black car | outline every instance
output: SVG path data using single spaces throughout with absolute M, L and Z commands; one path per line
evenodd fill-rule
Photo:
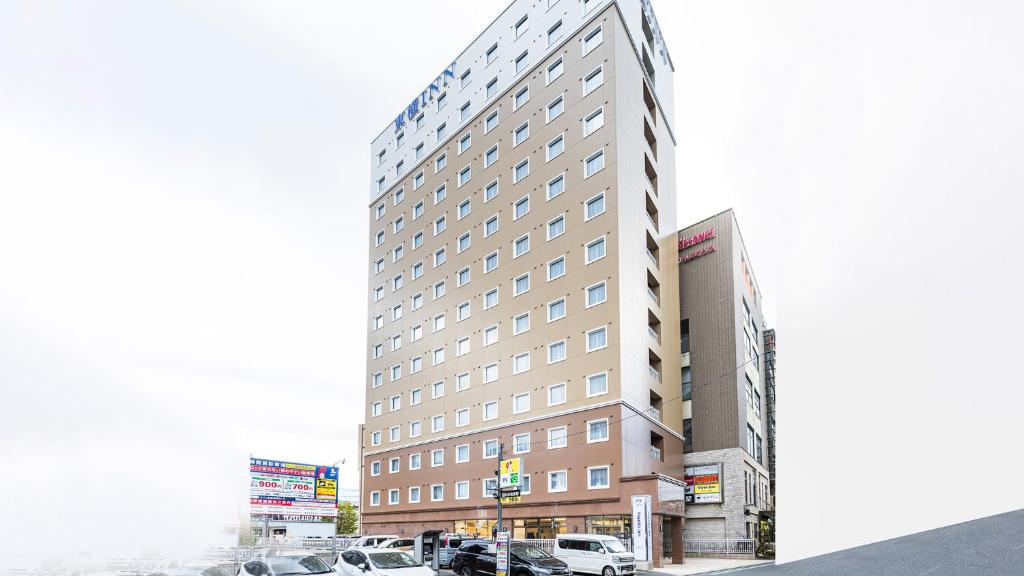
M 510 564 L 507 576 L 571 576 L 571 572 L 566 563 L 554 557 L 538 547 L 519 542 L 511 542 L 510 547 Z M 465 541 L 456 553 L 450 569 L 459 576 L 496 576 L 496 556 L 492 542 L 485 540 Z

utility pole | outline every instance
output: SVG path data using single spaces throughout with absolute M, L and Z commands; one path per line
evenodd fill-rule
M 503 457 L 503 443 L 500 443 L 498 453 L 498 469 L 494 471 L 497 479 L 495 497 L 497 500 L 497 521 L 495 533 L 503 531 L 502 522 L 502 511 L 501 488 L 500 484 L 501 464 Z

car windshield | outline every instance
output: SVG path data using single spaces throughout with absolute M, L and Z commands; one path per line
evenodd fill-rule
M 523 558 L 532 559 L 542 559 L 551 557 L 552 556 L 542 549 L 536 546 L 521 544 L 512 544 L 511 548 L 512 552 Z
M 610 553 L 622 553 L 627 551 L 620 541 L 616 539 L 610 539 L 608 540 L 603 540 L 601 541 Z
M 332 573 L 332 569 L 317 556 L 310 555 L 308 556 L 281 556 L 268 558 L 267 562 L 270 566 L 275 576 L 320 574 Z
M 393 552 L 369 553 L 370 560 L 378 569 L 395 569 L 421 566 L 422 565 L 406 553 L 394 551 Z

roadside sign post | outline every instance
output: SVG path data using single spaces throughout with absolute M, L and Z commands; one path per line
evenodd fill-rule
M 496 541 L 496 576 L 507 576 L 509 565 L 509 552 L 510 532 L 506 531 L 498 531 Z
M 522 458 L 503 459 L 503 444 L 500 443 L 498 453 L 499 468 L 496 472 L 498 483 L 494 497 L 497 501 L 497 521 L 495 529 L 496 534 L 503 531 L 503 523 L 502 504 L 517 503 L 521 501 L 521 480 Z

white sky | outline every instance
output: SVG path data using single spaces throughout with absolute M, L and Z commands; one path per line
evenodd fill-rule
M 0 2 L 0 475 L 9 497 L 0 500 L 4 547 L 33 558 L 55 539 L 103 553 L 192 544 L 244 500 L 248 454 L 324 464 L 347 457 L 342 484 L 356 486 L 356 428 L 363 414 L 369 141 L 505 6 L 506 1 L 358 2 Z M 734 206 L 779 338 L 779 540 L 782 559 L 802 557 L 1024 506 L 1017 429 L 1024 393 L 1017 363 L 1022 315 L 1013 295 L 1021 280 L 1023 42 L 1019 34 L 1024 5 L 1008 1 L 654 1 L 675 66 L 680 222 L 688 223 Z

